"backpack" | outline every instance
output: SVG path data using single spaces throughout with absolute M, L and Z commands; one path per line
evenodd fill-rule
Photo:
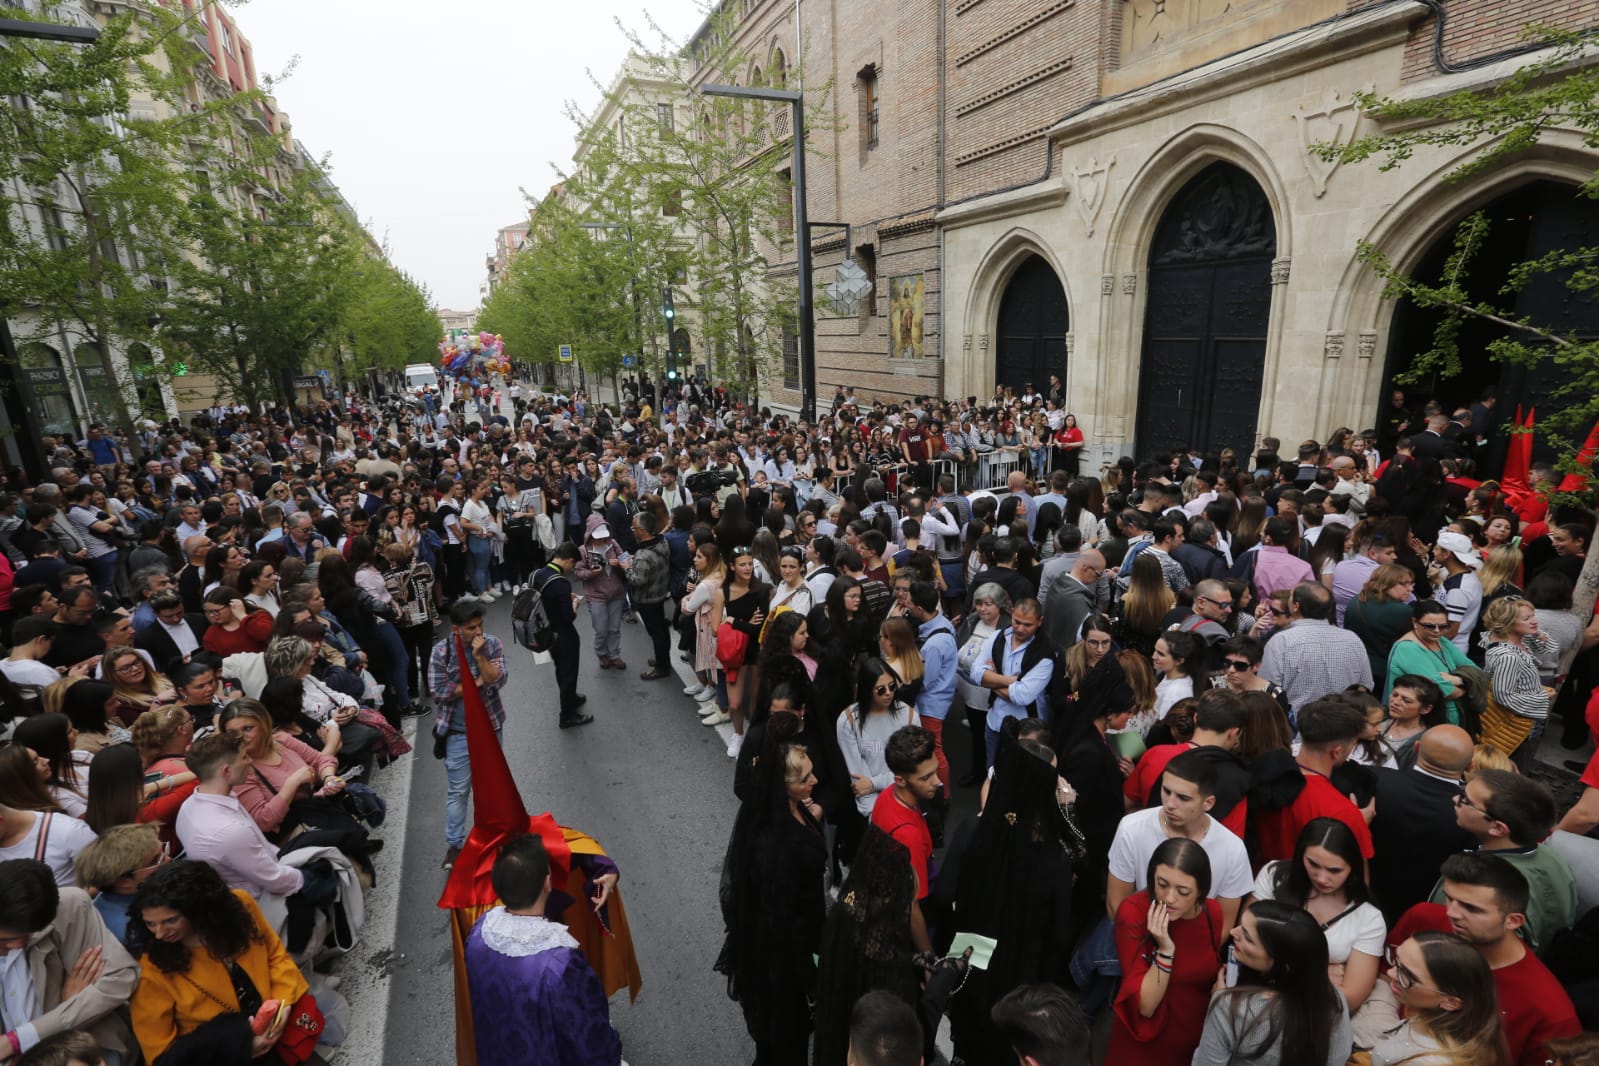
M 547 652 L 552 647 L 555 635 L 542 595 L 545 586 L 556 577 L 565 577 L 546 569 L 535 574 L 531 584 L 514 598 L 511 611 L 514 639 L 525 648 L 535 652 Z
M 460 514 L 459 509 L 449 503 L 436 509 L 428 519 L 428 528 L 434 532 L 441 540 L 441 547 L 449 541 L 445 523 L 447 516 Z

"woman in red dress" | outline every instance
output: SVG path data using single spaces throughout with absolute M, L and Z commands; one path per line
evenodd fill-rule
M 1144 1066 L 1188 1066 L 1199 1042 L 1222 954 L 1225 931 L 1220 906 L 1208 897 L 1212 878 L 1208 856 L 1197 842 L 1186 838 L 1170 838 L 1157 847 L 1149 863 L 1147 889 L 1133 894 L 1120 905 L 1115 918 L 1115 941 L 1123 976 L 1114 1004 L 1114 1022 L 1106 1061 Z

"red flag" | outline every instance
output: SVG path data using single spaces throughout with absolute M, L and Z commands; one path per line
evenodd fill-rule
M 472 779 L 473 827 L 454 865 L 437 906 L 445 909 L 492 905 L 497 900 L 491 881 L 492 866 L 503 844 L 532 831 L 542 838 L 551 861 L 552 874 L 557 884 L 563 884 L 569 871 L 571 853 L 560 827 L 548 812 L 535 818 L 529 817 L 485 707 L 463 642 L 455 635 L 456 650 L 461 666 L 462 695 Z
M 1522 409 L 1518 406 L 1512 425 L 1503 473 L 1500 482 L 1502 491 L 1512 503 L 1529 493 L 1527 478 L 1533 441 L 1533 411 L 1529 410 L 1523 423 Z
M 1588 436 L 1584 445 L 1577 458 L 1577 465 L 1581 468 L 1581 472 L 1567 474 L 1560 484 L 1559 492 L 1580 492 L 1586 489 L 1591 479 L 1590 473 L 1596 454 L 1599 454 L 1599 423 L 1596 423 Z

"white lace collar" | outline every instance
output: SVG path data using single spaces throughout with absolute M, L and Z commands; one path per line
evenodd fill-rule
M 492 949 L 507 956 L 521 958 L 561 947 L 576 949 L 579 945 L 564 925 L 539 916 L 513 915 L 502 906 L 496 906 L 482 918 L 482 937 L 485 944 Z

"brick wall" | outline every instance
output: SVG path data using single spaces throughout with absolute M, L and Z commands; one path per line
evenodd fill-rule
M 1443 52 L 1448 62 L 1459 63 L 1521 46 L 1525 29 L 1533 25 L 1549 25 L 1574 30 L 1599 26 L 1599 5 L 1590 0 L 1448 0 Z M 1433 65 L 1433 51 L 1437 21 L 1429 16 L 1418 22 L 1407 44 L 1402 80 L 1411 82 L 1433 77 L 1439 73 Z
M 1044 132 L 1061 117 L 1095 98 L 1104 53 L 1100 43 L 1109 5 L 1085 0 L 950 0 L 947 18 L 947 148 L 945 156 L 947 200 L 956 201 L 1037 180 L 1044 175 L 1047 161 Z

